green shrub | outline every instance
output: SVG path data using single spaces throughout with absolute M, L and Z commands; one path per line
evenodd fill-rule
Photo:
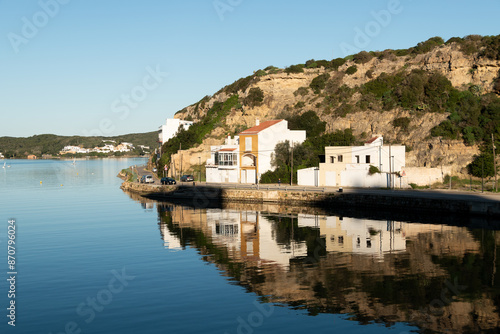
M 343 58 L 336 58 L 331 61 L 331 67 L 336 70 L 338 70 L 339 67 L 345 64 L 346 60 Z
M 380 171 L 378 167 L 371 165 L 370 165 L 368 173 L 370 174 L 368 175 L 374 175 L 372 174 L 380 173 Z
M 345 72 L 346 74 L 351 75 L 357 72 L 357 66 L 355 65 L 348 67 Z
M 294 107 L 294 108 L 299 109 L 303 108 L 305 106 L 305 102 L 301 101 L 300 101 L 296 103 Z
M 496 94 L 500 94 L 500 77 L 498 78 L 494 81 L 494 84 L 493 89 Z
M 229 94 L 236 94 L 240 91 L 246 91 L 249 86 L 255 81 L 254 75 L 251 75 L 244 78 L 239 79 L 233 83 L 223 88 L 224 91 Z
M 398 49 L 400 50 L 395 50 L 394 53 L 397 57 L 408 56 L 406 55 L 410 54 L 410 50 L 408 49 Z
M 324 60 L 320 60 L 316 61 L 318 67 L 325 67 L 323 68 L 328 69 L 332 67 L 332 65 L 330 61 Z
M 324 132 L 326 128 L 326 122 L 322 121 L 314 111 L 311 110 L 306 112 L 301 115 L 296 115 L 285 117 L 288 122 L 289 129 L 294 130 L 306 130 L 307 136 L 309 137 L 313 136 L 317 136 Z
M 353 106 L 350 104 L 346 103 L 342 103 L 335 111 L 335 114 L 341 117 L 345 117 L 345 116 L 353 111 Z
M 353 61 L 357 64 L 364 64 L 370 61 L 373 57 L 373 55 L 365 51 L 362 51 L 357 54 L 353 55 Z
M 305 68 L 317 68 L 318 66 L 317 62 L 313 59 L 306 61 L 305 66 Z
M 255 72 L 255 75 L 259 76 L 259 77 L 267 75 L 267 72 L 263 70 L 259 69 L 259 70 Z
M 374 71 L 371 69 L 369 70 L 365 73 L 365 76 L 370 79 L 374 78 L 373 77 L 373 75 Z
M 490 177 L 494 176 L 494 167 L 493 156 L 491 152 L 483 146 L 483 151 L 480 155 L 476 155 L 471 163 L 467 166 L 469 174 L 478 177 Z
M 417 54 L 427 53 L 436 47 L 440 45 L 444 44 L 444 40 L 440 37 L 433 37 L 426 40 L 428 41 L 418 43 L 417 46 L 413 47 L 412 49 L 412 53 Z
M 397 58 L 394 51 L 387 49 L 389 50 L 385 50 L 378 55 L 378 59 L 382 60 L 386 59 L 392 61 L 396 60 Z
M 294 92 L 294 96 L 300 95 L 303 96 L 307 95 L 309 92 L 308 87 L 300 87 Z
M 275 74 L 279 72 L 279 68 L 278 68 L 274 66 L 269 66 L 265 68 L 264 71 L 267 71 L 268 74 Z
M 410 122 L 410 119 L 407 117 L 402 117 L 394 119 L 392 123 L 394 127 L 398 127 L 402 129 L 400 130 L 406 131 L 408 130 Z
M 309 86 L 314 92 L 314 93 L 319 94 L 321 90 L 325 88 L 326 87 L 326 83 L 330 77 L 331 76 L 327 73 L 326 73 L 319 75 L 313 79 Z
M 435 127 L 431 129 L 431 136 L 436 137 L 440 136 L 441 137 L 451 139 L 458 139 L 459 135 L 459 128 L 455 125 L 449 120 L 446 120 L 442 122 L 442 123 Z
M 304 69 L 304 65 L 303 64 L 300 64 L 296 65 L 292 65 L 284 69 L 287 74 L 294 73 L 302 73 L 304 72 L 303 67 Z
M 250 89 L 248 94 L 246 98 L 243 101 L 243 103 L 251 107 L 260 106 L 262 103 L 264 99 L 264 93 L 261 88 L 257 87 L 255 87 Z

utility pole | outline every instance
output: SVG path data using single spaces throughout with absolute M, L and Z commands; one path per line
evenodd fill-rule
M 484 156 L 481 160 L 482 164 L 482 183 L 481 192 L 484 192 Z
M 200 167 L 199 172 L 199 181 L 197 182 L 201 182 L 201 168 L 202 170 L 201 163 L 201 158 L 199 155 L 199 169 Z
M 290 185 L 293 185 L 293 141 L 291 141 L 291 166 L 290 177 L 291 177 L 290 181 Z
M 492 140 L 493 154 L 494 174 L 495 174 L 495 192 L 497 192 L 497 177 L 496 164 L 495 149 L 494 136 L 492 132 L 491 136 Z
M 180 155 L 180 176 L 182 176 L 182 148 L 181 150 L 182 146 L 182 143 L 180 143 L 179 153 Z
M 391 144 L 389 144 L 389 188 L 392 189 L 392 175 L 391 152 Z

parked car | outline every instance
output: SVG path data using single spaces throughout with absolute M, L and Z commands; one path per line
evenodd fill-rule
M 194 179 L 193 175 L 183 175 L 182 177 L 181 175 L 180 181 L 183 182 L 189 182 L 194 181 Z
M 157 172 L 157 168 L 153 168 L 152 170 L 154 174 L 155 173 Z
M 154 183 L 154 179 L 152 175 L 147 175 L 146 174 L 144 183 Z
M 166 184 L 169 185 L 176 184 L 176 183 L 175 179 L 168 177 L 165 177 L 161 178 L 161 184 L 166 185 Z

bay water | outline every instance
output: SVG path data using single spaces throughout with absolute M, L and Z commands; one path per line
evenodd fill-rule
M 116 176 L 121 169 L 146 163 L 144 159 L 123 159 L 66 160 L 6 160 L 6 168 L 0 169 L 0 254 L 2 333 L 292 333 L 386 333 L 465 331 L 495 331 L 498 325 L 499 281 L 497 247 L 500 236 L 493 228 L 471 229 L 467 227 L 353 217 L 343 217 L 306 208 L 282 208 L 274 206 L 243 205 L 203 208 L 157 202 L 123 192 L 119 187 L 122 181 Z M 9 296 L 11 272 L 8 261 L 9 221 L 15 221 L 15 296 Z M 15 323 L 8 317 L 11 300 L 15 300 Z

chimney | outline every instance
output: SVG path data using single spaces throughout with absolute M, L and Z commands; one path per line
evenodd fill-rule
M 256 122 L 256 126 L 259 126 L 260 125 L 260 121 L 257 117 Z

